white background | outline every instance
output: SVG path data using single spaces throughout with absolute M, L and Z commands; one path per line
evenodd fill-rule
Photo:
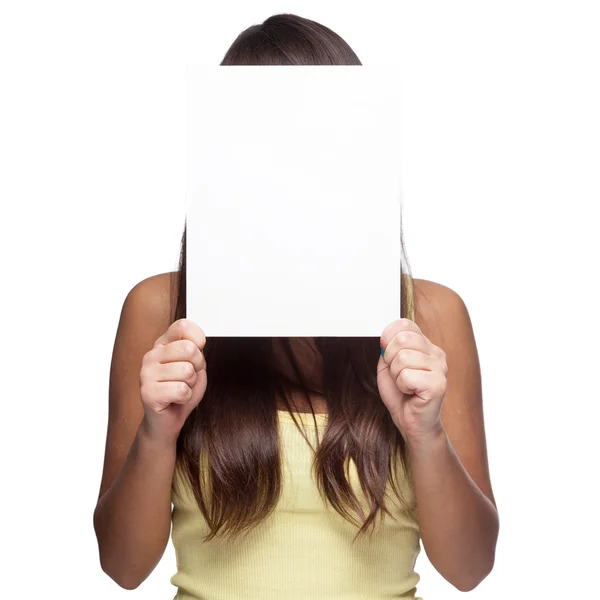
M 387 64 L 401 71 L 406 89 L 403 181 L 405 241 L 414 276 L 448 285 L 462 296 L 471 314 L 481 360 L 490 469 L 501 522 L 495 569 L 470 598 L 591 598 L 597 589 L 597 538 L 598 377 L 597 208 L 600 199 L 599 22 L 596 2 L 507 1 L 501 2 L 220 2 L 4 2 L 0 10 L 0 238 L 2 262 L 2 538 L 4 552 L 0 596 L 31 598 L 172 598 L 175 561 L 171 545 L 153 574 L 136 591 L 123 591 L 100 571 L 92 521 L 101 475 L 107 415 L 108 372 L 118 317 L 125 295 L 140 279 L 176 268 L 184 215 L 185 171 L 185 61 L 218 62 L 239 31 L 278 12 L 294 12 L 330 26 L 352 45 L 364 64 Z M 415 566 L 422 578 L 417 590 L 424 600 L 464 598 L 430 566 L 423 551 Z

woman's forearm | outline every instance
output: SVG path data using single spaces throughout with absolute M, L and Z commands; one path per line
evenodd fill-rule
M 493 566 L 499 526 L 498 514 L 493 504 L 481 491 L 468 474 L 455 452 L 445 431 L 442 426 L 439 431 L 427 439 L 408 442 L 411 459 L 411 468 L 418 510 L 421 538 L 429 560 L 445 578 L 461 591 L 469 591 L 478 585 L 489 573 Z
M 120 472 L 112 485 L 99 500 L 94 513 L 94 527 L 98 541 L 102 569 L 123 588 L 132 589 L 140 585 L 152 571 L 161 559 L 169 539 L 171 523 L 171 489 L 176 457 L 176 443 L 152 439 L 142 421 Z

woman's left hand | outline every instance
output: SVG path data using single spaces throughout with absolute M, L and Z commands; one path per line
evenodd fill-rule
M 447 373 L 446 354 L 442 349 L 434 345 L 421 331 L 415 322 L 405 317 L 390 323 L 385 329 L 381 337 L 381 346 L 385 351 L 385 356 L 380 356 L 377 368 L 377 382 L 380 395 L 383 401 L 406 442 L 420 441 L 438 433 L 443 429 L 441 421 L 441 410 L 447 387 Z

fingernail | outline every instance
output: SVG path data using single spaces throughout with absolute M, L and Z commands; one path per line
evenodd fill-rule
M 386 351 L 382 348 L 381 347 L 380 352 L 382 357 L 384 356 L 385 352 Z

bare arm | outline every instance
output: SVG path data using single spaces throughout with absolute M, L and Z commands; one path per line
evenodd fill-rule
M 462 591 L 471 591 L 491 572 L 495 558 L 495 549 L 499 532 L 499 517 L 492 489 L 488 464 L 484 423 L 480 368 L 476 344 L 468 311 L 461 298 L 449 288 L 423 280 L 418 280 L 422 297 L 418 299 L 421 310 L 417 320 L 422 330 L 431 341 L 445 351 L 448 365 L 448 385 L 441 416 L 443 426 L 438 435 L 409 447 L 412 458 L 412 472 L 417 500 L 423 545 L 431 562 L 441 575 Z
M 167 274 L 149 278 L 136 285 L 129 293 L 124 303 L 116 335 L 111 365 L 109 391 L 109 415 L 104 466 L 99 497 L 93 519 L 102 569 L 123 588 L 134 589 L 146 579 L 161 559 L 169 539 L 171 516 L 171 487 L 175 463 L 175 440 L 158 438 L 150 432 L 145 419 L 140 393 L 140 371 L 144 354 L 152 348 L 155 341 L 170 326 L 169 301 L 169 278 Z

